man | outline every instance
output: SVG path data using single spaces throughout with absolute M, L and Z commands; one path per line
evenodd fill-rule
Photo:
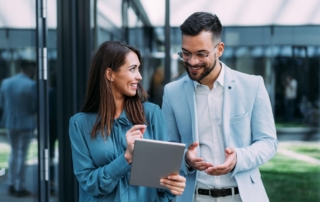
M 285 89 L 285 111 L 285 118 L 287 122 L 291 122 L 294 121 L 294 115 L 296 103 L 297 91 L 298 84 L 296 80 L 290 74 L 286 76 L 285 81 L 285 85 L 284 83 Z
M 25 179 L 25 169 L 26 171 L 25 161 L 30 141 L 33 136 L 33 132 L 36 126 L 36 121 L 35 117 L 36 109 L 36 82 L 31 79 L 33 76 L 35 68 L 35 62 L 23 60 L 21 63 L 21 72 L 15 76 L 3 80 L 0 91 L 0 107 L 3 111 L 3 115 L 1 124 L 7 129 L 7 134 L 11 149 L 8 165 L 9 165 L 8 175 L 9 179 L 9 194 L 18 197 L 22 197 L 30 195 L 30 192 L 26 190 L 24 183 Z
M 165 117 L 170 141 L 184 143 L 188 146 L 181 169 L 182 174 L 187 178 L 185 192 L 175 200 L 179 202 L 198 201 L 231 201 L 258 202 L 269 201 L 261 180 L 258 167 L 269 160 L 275 155 L 278 145 L 272 111 L 268 95 L 264 85 L 262 77 L 249 75 L 232 70 L 219 60 L 224 50 L 224 44 L 221 40 L 222 26 L 217 16 L 203 12 L 197 12 L 188 17 L 180 27 L 182 34 L 182 49 L 179 54 L 182 59 L 188 75 L 165 86 L 162 109 Z

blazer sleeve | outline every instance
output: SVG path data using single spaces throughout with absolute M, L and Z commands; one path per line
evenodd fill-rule
M 177 124 L 175 118 L 174 113 L 170 104 L 170 96 L 168 92 L 168 86 L 165 86 L 164 91 L 162 106 L 162 112 L 164 116 L 168 134 L 169 140 L 171 142 L 176 142 L 180 143 L 181 142 L 181 138 L 179 133 Z M 195 172 L 195 170 L 189 170 L 186 163 L 185 158 L 184 159 L 181 164 L 180 173 L 183 174 L 185 176 L 189 174 L 191 174 Z M 187 151 L 187 149 L 185 149 L 184 153 L 184 157 Z
M 74 169 L 74 173 L 78 181 L 81 188 L 93 196 L 106 195 L 111 193 L 119 183 L 122 177 L 126 175 L 130 170 L 130 166 L 125 159 L 124 154 L 117 157 L 110 163 L 106 165 L 99 167 L 96 166 L 92 158 L 89 150 L 87 145 L 88 143 L 83 135 L 86 135 L 82 127 L 82 124 L 73 117 L 70 120 L 69 130 L 69 134 L 71 142 L 72 156 Z
M 243 148 L 235 148 L 237 156 L 237 163 L 235 168 L 233 172 L 232 171 L 232 176 L 239 172 L 249 170 L 257 167 L 265 163 L 269 160 L 276 154 L 278 142 L 277 140 L 274 120 L 270 100 L 268 94 L 264 85 L 262 77 L 259 77 L 259 81 L 254 104 L 252 112 L 251 121 L 252 144 L 250 146 Z
M 171 106 L 170 105 L 169 97 L 167 88 L 168 88 L 167 84 L 164 89 L 164 92 L 162 106 L 162 112 L 165 119 L 166 127 L 167 127 L 168 137 L 170 142 L 181 142 L 181 140 L 176 122 L 175 118 L 174 113 Z

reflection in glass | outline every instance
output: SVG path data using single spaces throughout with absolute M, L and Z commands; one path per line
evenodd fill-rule
M 2 115 L 1 124 L 6 130 L 8 141 L 11 148 L 8 163 L 8 181 L 9 185 L 8 192 L 11 196 L 23 197 L 31 195 L 31 192 L 26 189 L 25 181 L 26 173 L 26 168 L 25 162 L 31 139 L 34 137 L 34 131 L 36 128 L 36 122 L 35 118 L 36 112 L 36 82 L 32 80 L 36 67 L 36 63 L 33 61 L 22 60 L 19 65 L 20 69 L 19 73 L 2 81 L 0 92 L 0 107 L 2 110 Z
M 37 120 L 37 97 L 36 60 L 35 27 L 36 23 L 35 8 L 35 0 L 26 0 L 22 1 L 0 1 L 0 19 L 6 19 L 0 22 L 0 89 L 1 124 L 0 127 L 0 168 L 6 168 L 6 174 L 0 177 L 0 200 L 5 202 L 26 201 L 33 201 L 37 199 L 38 177 L 38 161 Z M 19 10 L 19 15 L 16 14 Z

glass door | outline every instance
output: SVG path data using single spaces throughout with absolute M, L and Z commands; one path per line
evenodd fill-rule
M 39 158 L 38 160 L 39 135 L 37 126 L 38 110 L 38 92 L 37 88 L 38 84 L 37 69 L 36 26 L 36 0 L 14 0 L 12 1 L 0 1 L 0 18 L 5 20 L 0 21 L 0 80 L 1 84 L 0 93 L 1 122 L 0 131 L 0 168 L 4 168 L 5 172 L 0 178 L 0 201 L 7 202 L 26 201 L 38 201 L 38 190 L 39 184 L 38 179 L 38 172 Z

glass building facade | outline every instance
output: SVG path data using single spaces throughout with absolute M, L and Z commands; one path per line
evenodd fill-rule
M 185 73 L 184 67 L 177 55 L 181 47 L 181 35 L 179 27 L 174 26 L 170 27 L 170 37 L 166 33 L 165 27 L 153 26 L 148 17 L 147 13 L 139 0 L 124 0 L 120 1 L 104 0 L 81 0 L 77 1 L 49 0 L 14 0 L 0 2 L 0 83 L 18 74 L 24 61 L 31 61 L 37 64 L 32 79 L 36 84 L 37 108 L 33 118 L 38 122 L 25 154 L 25 187 L 30 194 L 22 199 L 26 201 L 78 201 L 78 184 L 73 174 L 70 144 L 68 133 L 69 118 L 82 108 L 91 56 L 102 41 L 113 40 L 125 42 L 138 48 L 142 54 L 142 84 L 149 94 L 151 101 L 161 106 L 163 87 L 167 82 L 176 79 Z M 263 77 L 272 104 L 275 120 L 278 126 L 289 126 L 296 124 L 313 130 L 319 131 L 320 101 L 320 25 L 309 25 L 283 26 L 278 25 L 262 26 L 225 26 L 222 39 L 225 44 L 225 50 L 221 60 L 231 68 L 245 73 L 259 75 Z M 0 177 L 0 201 L 22 201 L 21 197 L 12 196 L 8 192 L 8 174 L 11 149 L 7 128 L 2 125 L 0 129 L 0 168 L 6 169 L 6 173 Z M 293 120 L 286 120 L 284 95 L 284 79 L 287 74 L 293 75 L 298 84 L 297 98 L 294 107 Z M 272 187 L 267 187 L 267 193 L 273 193 Z M 170 47 L 166 46 L 166 42 L 170 38 Z M 308 114 L 304 103 L 308 103 Z M 165 66 L 169 60 L 170 68 Z M 312 189 L 320 191 L 319 186 Z M 318 141 L 318 135 L 312 138 Z M 166 56 L 166 51 L 171 54 Z

